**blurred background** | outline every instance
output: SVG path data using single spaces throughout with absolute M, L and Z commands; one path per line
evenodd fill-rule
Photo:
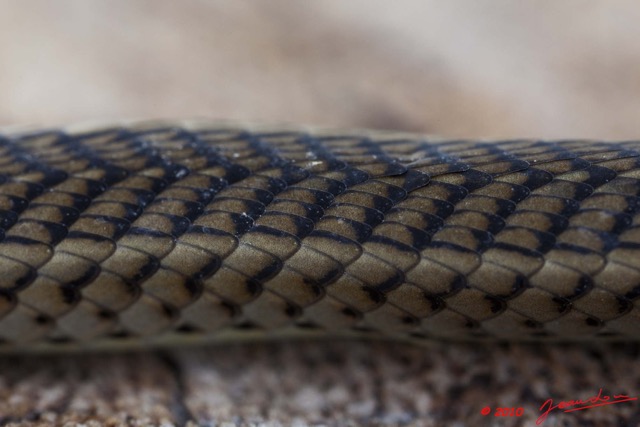
M 640 4 L 633 1 L 483 1 L 365 0 L 308 2 L 272 1 L 138 0 L 56 0 L 8 1 L 0 5 L 0 125 L 55 125 L 97 120 L 198 117 L 339 127 L 361 127 L 412 130 L 453 137 L 562 137 L 631 138 L 639 136 L 640 98 Z

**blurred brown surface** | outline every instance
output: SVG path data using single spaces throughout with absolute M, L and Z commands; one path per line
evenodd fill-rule
M 564 137 L 629 138 L 638 137 L 637 120 L 640 113 L 640 5 L 632 1 L 589 2 L 581 1 L 395 1 L 371 0 L 304 2 L 277 0 L 266 2 L 136 0 L 3 1 L 0 10 L 0 125 L 74 123 L 79 121 L 135 118 L 202 117 L 329 126 L 387 128 L 423 131 L 446 136 L 489 137 Z
M 534 1 L 437 1 L 325 0 L 321 2 L 257 1 L 25 1 L 13 1 L 0 4 L 0 126 L 38 124 L 54 125 L 99 120 L 200 117 L 344 127 L 367 127 L 422 131 L 447 136 L 637 138 L 640 107 L 640 4 L 636 2 Z M 635 367 L 639 352 L 637 347 L 474 346 L 437 344 L 427 350 L 382 344 L 299 344 L 294 343 L 127 355 L 0 357 L 0 425 L 224 425 L 386 425 L 489 425 L 496 420 L 480 416 L 482 406 L 525 406 L 525 418 L 504 420 L 501 426 L 532 425 L 537 406 L 547 398 L 562 400 L 591 396 L 598 388 L 638 395 L 640 384 Z M 550 418 L 546 425 L 622 426 L 640 422 L 638 405 L 620 405 Z

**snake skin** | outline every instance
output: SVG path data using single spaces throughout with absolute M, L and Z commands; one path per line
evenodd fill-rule
M 82 131 L 70 129 L 0 135 L 0 349 L 52 346 L 184 342 L 251 337 L 330 335 L 385 336 L 426 342 L 430 339 L 583 340 L 640 338 L 640 142 L 510 140 L 497 142 L 437 140 L 415 135 L 374 132 L 306 132 L 287 129 L 253 129 L 204 122 L 183 124 L 151 123 Z

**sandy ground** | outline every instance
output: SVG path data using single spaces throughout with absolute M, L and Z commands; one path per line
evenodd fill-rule
M 452 137 L 638 138 L 640 110 L 640 4 L 632 1 L 439 1 L 325 0 L 321 2 L 157 0 L 151 1 L 9 0 L 0 2 L 0 126 L 55 124 L 139 118 L 209 117 L 219 119 L 296 123 L 320 126 L 387 128 L 418 131 Z M 547 399 L 566 400 L 592 397 L 602 387 L 606 393 L 640 394 L 637 346 L 478 346 L 436 344 L 426 349 L 367 343 L 294 343 L 117 355 L 0 357 L 0 425 L 264 425 L 379 425 L 534 426 L 539 406 Z M 551 415 L 543 426 L 622 426 L 640 423 L 639 405 L 632 402 L 576 413 Z M 525 416 L 501 419 L 481 414 L 483 407 L 524 407 Z

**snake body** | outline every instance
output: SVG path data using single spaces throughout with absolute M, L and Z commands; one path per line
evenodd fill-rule
M 0 136 L 0 349 L 18 349 L 220 340 L 235 338 L 326 335 L 383 336 L 425 342 L 431 339 L 578 340 L 640 338 L 640 142 L 508 140 L 502 141 L 439 140 L 418 135 L 367 131 L 334 132 L 242 127 L 205 122 L 141 123 L 84 130 L 64 129 L 5 133 Z

